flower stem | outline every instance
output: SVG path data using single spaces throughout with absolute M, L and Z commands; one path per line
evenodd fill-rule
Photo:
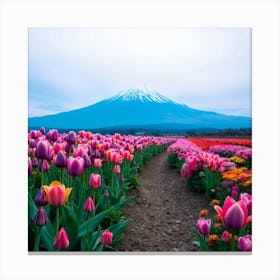
M 41 174 L 41 186 L 45 185 L 44 184 L 44 172 L 43 165 L 42 163 Z
M 233 231 L 232 229 L 231 234 L 232 235 L 230 245 L 231 251 L 235 251 L 235 242 L 234 235 L 235 237 L 234 230 Z
M 56 232 L 58 235 L 59 227 L 59 207 L 57 207 L 56 210 Z
M 90 211 L 88 215 L 87 231 L 87 251 L 89 251 L 89 227 L 90 221 L 89 223 L 90 219 Z
M 35 251 L 39 251 L 40 237 L 41 231 L 41 227 L 37 227 L 37 229 L 36 233 L 34 246 L 33 250 Z

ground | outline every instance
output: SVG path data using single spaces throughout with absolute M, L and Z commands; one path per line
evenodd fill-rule
M 213 206 L 209 205 L 209 201 L 204 194 L 200 194 L 191 192 L 177 171 L 169 167 L 167 163 L 168 152 L 164 152 L 151 159 L 139 174 L 141 188 L 133 190 L 129 195 L 135 195 L 136 199 L 126 206 L 124 210 L 125 216 L 131 219 L 131 222 L 124 234 L 123 241 L 116 250 L 123 251 L 141 251 L 152 252 L 156 251 L 171 252 L 177 252 L 196 251 L 199 249 L 191 242 L 195 240 L 195 236 L 192 231 L 199 216 L 200 209 L 207 209 L 212 217 L 214 214 Z

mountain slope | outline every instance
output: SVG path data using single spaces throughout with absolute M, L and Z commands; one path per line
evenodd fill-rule
M 29 127 L 37 127 L 44 126 L 48 128 L 81 129 L 89 129 L 115 127 L 123 126 L 140 127 L 144 128 L 147 126 L 166 126 L 186 128 L 238 128 L 251 127 L 251 118 L 243 117 L 229 116 L 212 112 L 197 110 L 181 104 L 176 103 L 162 95 L 153 89 L 139 88 L 120 92 L 120 93 L 114 96 L 87 107 L 71 111 L 48 116 L 29 118 Z

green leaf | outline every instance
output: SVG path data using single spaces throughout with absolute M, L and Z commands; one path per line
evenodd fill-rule
M 196 246 L 200 247 L 200 242 L 198 241 L 193 241 L 192 243 Z
M 49 222 L 48 224 L 42 227 L 41 232 L 41 240 L 42 240 L 44 244 L 46 249 L 49 251 L 53 251 L 56 249 L 53 246 L 53 245 L 55 238 L 55 234 L 54 229 L 51 223 Z
M 133 200 L 134 200 L 135 196 L 131 196 L 127 198 L 124 197 L 126 196 L 122 196 L 119 201 L 115 206 L 115 209 L 118 210 L 120 209 Z
M 65 205 L 62 208 L 62 215 L 61 226 L 59 227 L 64 227 L 67 233 L 69 240 L 70 246 L 66 249 L 69 250 L 73 249 L 76 244 L 78 240 L 79 222 L 76 217 L 74 213 L 70 207 Z
M 112 212 L 113 208 L 108 209 L 100 213 L 94 217 L 92 217 L 89 221 L 89 231 L 91 232 L 95 231 L 95 230 L 99 224 L 103 221 L 103 219 L 107 216 Z M 81 237 L 82 237 L 87 233 L 88 227 L 88 221 L 86 221 L 80 225 L 79 230 L 78 236 Z
M 28 197 L 28 223 L 30 223 L 31 219 L 33 219 L 35 216 L 38 210 L 36 205 L 35 205 L 34 201 L 31 196 L 29 192 Z
M 200 234 L 195 230 L 192 231 L 195 233 L 199 240 L 200 246 L 202 251 L 209 251 L 209 248 L 206 242 Z

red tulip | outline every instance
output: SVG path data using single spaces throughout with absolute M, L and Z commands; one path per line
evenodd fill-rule
M 101 238 L 101 243 L 104 245 L 110 245 L 112 244 L 113 234 L 114 233 L 112 233 L 107 229 L 102 233 Z
M 69 241 L 68 236 L 64 228 L 62 227 L 58 233 L 55 240 L 53 244 L 54 248 L 59 249 L 66 249 L 69 245 Z

